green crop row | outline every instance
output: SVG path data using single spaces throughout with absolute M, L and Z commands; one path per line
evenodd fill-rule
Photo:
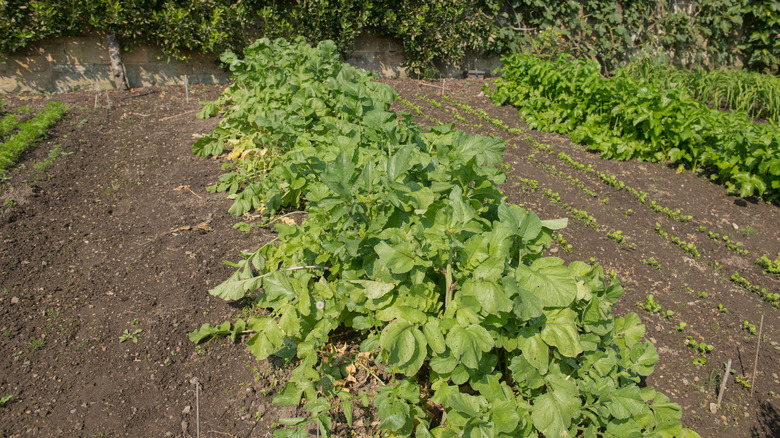
M 750 292 L 755 293 L 776 308 L 780 308 L 780 294 L 776 293 L 770 293 L 767 289 L 756 284 L 752 284 L 745 278 L 741 276 L 738 272 L 734 272 L 730 278 L 732 282 L 740 286 Z
M 780 123 L 780 77 L 743 70 L 716 70 L 708 71 L 703 69 L 691 70 L 677 67 L 667 62 L 646 59 L 639 62 L 631 63 L 626 66 L 627 72 L 638 81 L 649 82 L 662 89 L 686 88 L 692 97 L 703 102 L 712 107 L 745 112 L 754 118 L 766 118 L 776 123 Z
M 49 102 L 44 110 L 31 119 L 16 126 L 18 132 L 10 137 L 0 145 L 0 174 L 4 173 L 18 161 L 24 151 L 36 143 L 45 134 L 47 130 L 61 118 L 67 110 L 67 106 L 59 102 Z
M 251 296 L 259 306 L 271 309 L 270 315 L 204 326 L 189 336 L 196 343 L 223 336 L 237 340 L 249 336 L 246 345 L 259 360 L 273 354 L 297 363 L 283 390 L 274 397 L 276 404 L 302 406 L 307 416 L 283 419 L 275 437 L 304 436 L 312 426 L 322 436 L 331 436 L 334 418 L 341 417 L 351 426 L 353 403 L 373 404 L 382 431 L 398 436 L 595 436 L 600 435 L 699 436 L 682 428 L 680 408 L 662 394 L 638 384 L 642 376 L 651 374 L 658 357 L 636 313 L 614 318 L 610 309 L 623 291 L 600 267 L 543 256 L 555 230 L 565 225 L 564 220 L 542 221 L 532 212 L 506 203 L 497 185 L 506 178 L 495 166 L 501 162 L 504 144 L 493 138 L 467 135 L 447 125 L 432 127 L 428 133 L 404 115 L 400 118 L 388 109 L 397 96 L 390 87 L 369 80 L 368 75 L 340 62 L 333 42 L 314 47 L 298 42 L 260 40 L 245 50 L 243 60 L 230 53 L 222 58 L 232 69 L 235 82 L 214 102 L 206 104 L 202 115 L 223 115 L 216 130 L 192 146 L 197 155 L 217 155 L 233 145 L 281 157 L 259 179 L 251 205 L 273 214 L 283 208 L 304 208 L 307 218 L 297 225 L 276 224 L 278 239 L 244 255 L 232 277 L 209 292 L 231 301 Z M 388 369 L 390 377 L 371 390 L 345 386 L 345 367 L 333 366 L 329 340 L 336 330 L 350 330 L 361 340 L 361 355 L 344 354 L 339 363 L 361 360 L 361 369 Z M 258 153 L 244 159 L 261 159 Z
M 695 259 L 700 259 L 700 254 L 695 244 L 691 242 L 686 242 L 680 239 L 676 236 L 669 233 L 662 229 L 660 223 L 656 222 L 655 227 L 656 233 L 678 246 L 681 249 Z
M 770 201 L 780 200 L 780 129 L 770 124 L 757 125 L 743 112 L 724 113 L 708 108 L 689 96 L 684 89 L 659 90 L 654 84 L 638 82 L 620 68 L 611 79 L 600 78 L 598 63 L 588 61 L 560 59 L 549 61 L 526 55 L 503 57 L 502 78 L 497 81 L 491 97 L 496 104 L 511 104 L 517 107 L 529 126 L 571 135 L 573 140 L 587 144 L 589 148 L 600 151 L 604 158 L 626 160 L 634 158 L 651 161 L 672 161 L 691 169 L 709 171 L 713 179 L 725 184 L 728 190 L 744 197 L 756 195 Z

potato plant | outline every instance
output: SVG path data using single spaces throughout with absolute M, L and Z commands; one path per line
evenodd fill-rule
M 506 179 L 496 166 L 501 161 L 504 145 L 499 139 L 467 135 L 447 124 L 425 130 L 388 109 L 396 96 L 390 87 L 370 81 L 368 75 L 340 62 L 333 42 L 316 46 L 263 39 L 249 46 L 242 59 L 229 52 L 222 57 L 234 73 L 235 82 L 217 101 L 206 104 L 202 115 L 224 115 L 217 129 L 192 147 L 198 155 L 217 155 L 232 144 L 250 141 L 253 148 L 273 150 L 279 157 L 269 171 L 245 182 L 237 169 L 234 213 L 260 209 L 273 215 L 283 208 L 304 207 L 307 219 L 296 225 L 277 224 L 278 239 L 243 255 L 232 277 L 209 292 L 229 301 L 252 296 L 272 313 L 213 326 L 206 324 L 189 336 L 194 343 L 225 335 L 235 341 L 249 335 L 246 345 L 258 360 L 274 355 L 299 361 L 284 389 L 273 398 L 280 405 L 303 405 L 310 416 L 285 419 L 275 436 L 304 437 L 311 426 L 327 437 L 339 410 L 351 425 L 353 402 L 372 403 L 380 420 L 379 429 L 391 434 L 424 437 L 698 436 L 680 425 L 681 408 L 650 387 L 639 387 L 639 380 L 652 372 L 658 357 L 636 313 L 614 318 L 611 309 L 624 290 L 599 267 L 542 255 L 566 220 L 542 220 L 532 212 L 506 202 L 497 185 Z M 332 366 L 327 346 L 336 331 L 350 330 L 361 340 L 360 349 L 372 368 L 386 368 L 393 375 L 373 393 L 359 395 L 343 384 L 342 368 Z

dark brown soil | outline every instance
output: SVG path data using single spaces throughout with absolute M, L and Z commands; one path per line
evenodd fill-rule
M 264 436 L 279 417 L 293 414 L 270 404 L 270 396 L 278 387 L 278 373 L 268 362 L 255 363 L 243 348 L 219 341 L 197 348 L 186 335 L 205 322 L 219 323 L 241 312 L 206 292 L 232 273 L 221 261 L 237 259 L 239 249 L 254 249 L 269 238 L 269 233 L 255 229 L 250 235 L 231 228 L 237 220 L 226 212 L 231 202 L 222 194 L 209 194 L 204 189 L 220 175 L 219 162 L 194 157 L 189 150 L 195 134 L 208 132 L 216 122 L 195 119 L 198 99 L 213 99 L 219 90 L 197 88 L 187 105 L 183 91 L 175 88 L 136 90 L 130 94 L 109 93 L 110 110 L 103 94 L 96 109 L 94 93 L 76 93 L 44 97 L 8 96 L 8 109 L 26 105 L 38 110 L 47 100 L 61 100 L 71 107 L 47 140 L 28 153 L 0 189 L 0 364 L 0 396 L 14 395 L 0 413 L 0 436 L 81 436 L 195 436 L 199 411 L 201 436 Z M 55 143 L 67 152 L 41 173 L 32 166 L 43 161 Z M 194 378 L 202 385 L 196 395 Z
M 389 81 L 396 91 L 428 116 L 415 118 L 420 124 L 451 123 L 470 133 L 499 136 L 508 141 L 505 162 L 509 167 L 509 178 L 503 189 L 509 200 L 534 210 L 542 219 L 569 217 L 569 226 L 560 232 L 572 247 L 571 253 L 555 247 L 550 252 L 566 260 L 592 260 L 615 272 L 628 293 L 617 303 L 616 315 L 637 312 L 647 327 L 647 336 L 655 345 L 661 359 L 647 382 L 683 407 L 683 425 L 696 431 L 703 437 L 749 437 L 780 436 L 780 342 L 780 310 L 728 280 L 734 271 L 774 293 L 780 292 L 780 277 L 765 273 L 754 261 L 762 255 L 780 259 L 780 208 L 755 200 L 745 200 L 728 194 L 725 189 L 691 172 L 683 172 L 662 163 L 604 161 L 562 135 L 529 130 L 512 107 L 495 107 L 480 89 L 489 82 L 481 80 L 446 81 L 445 94 L 457 101 L 482 110 L 512 128 L 519 128 L 542 144 L 549 145 L 554 153 L 539 152 L 527 141 L 469 113 L 440 98 L 441 89 L 420 81 Z M 609 172 L 629 186 L 648 193 L 649 200 L 693 216 L 691 222 L 679 223 L 646 207 L 627 192 L 604 184 L 595 174 L 578 171 L 555 157 L 560 151 L 597 170 Z M 702 256 L 696 260 L 654 232 L 656 221 L 667 232 L 696 245 Z M 742 242 L 749 252 L 745 257 L 710 239 L 706 232 L 699 232 L 699 225 Z M 752 378 L 757 339 L 741 327 L 746 320 L 759 330 L 762 314 L 764 322 L 756 379 Z M 721 377 L 730 358 L 734 370 L 717 413 L 710 411 L 710 403 L 716 403 Z M 565 203 L 587 212 L 597 220 L 597 228 L 587 227 L 561 206 Z M 669 319 L 640 308 L 637 302 L 644 304 L 649 293 L 663 309 L 675 312 Z M 714 352 L 699 355 L 685 344 L 688 337 L 714 346 Z M 609 239 L 608 233 L 620 230 L 637 248 L 632 250 Z M 734 380 L 746 376 L 755 386 L 752 400 L 749 389 Z M 594 198 L 576 186 L 568 178 L 575 178 L 598 197 Z M 521 177 L 538 181 L 537 191 L 520 182 Z M 554 202 L 542 192 L 547 189 L 559 194 L 560 202 Z M 660 263 L 660 270 L 642 262 L 651 257 Z M 694 358 L 706 357 L 706 365 L 693 365 Z M 682 321 L 687 325 L 681 332 L 674 330 Z M 411 112 L 410 108 L 397 104 L 396 109 Z M 699 298 L 698 292 L 707 292 L 707 298 Z
M 27 105 L 37 109 L 50 99 L 66 102 L 71 109 L 46 140 L 27 154 L 0 191 L 0 396 L 14 395 L 0 413 L 0 436 L 196 436 L 198 407 L 201 437 L 270 436 L 279 418 L 296 414 L 294 408 L 280 408 L 270 403 L 288 371 L 253 359 L 246 349 L 223 340 L 196 347 L 186 336 L 205 322 L 215 324 L 238 317 L 243 310 L 206 293 L 233 272 L 221 260 L 236 260 L 238 251 L 254 249 L 271 238 L 271 231 L 255 228 L 249 234 L 235 230 L 224 194 L 208 194 L 205 189 L 220 175 L 220 162 L 194 157 L 189 150 L 195 134 L 208 132 L 216 122 L 194 118 L 198 100 L 213 99 L 221 89 L 198 87 L 188 104 L 179 88 L 136 90 L 131 94 L 110 93 L 110 110 L 103 95 L 96 110 L 94 92 L 49 96 L 8 96 L 10 109 Z M 561 203 L 585 210 L 599 221 L 596 230 L 574 220 L 561 232 L 573 251 L 553 248 L 554 254 L 569 261 L 593 259 L 616 272 L 628 291 L 615 313 L 638 312 L 647 326 L 647 336 L 657 347 L 661 360 L 648 382 L 683 406 L 683 423 L 706 437 L 780 436 L 780 343 L 780 311 L 728 280 L 733 271 L 775 293 L 780 292 L 780 280 L 752 263 L 759 255 L 780 258 L 780 210 L 761 201 L 739 199 L 691 172 L 679 172 L 662 164 L 604 161 L 559 135 L 526 130 L 513 108 L 495 107 L 479 92 L 484 81 L 446 81 L 446 94 L 500 119 L 581 162 L 613 174 L 662 205 L 680 209 L 695 219 L 682 224 L 646 208 L 625 191 L 604 185 L 595 175 L 578 171 L 484 121 L 459 110 L 461 128 L 469 132 L 501 136 L 509 141 L 505 161 L 511 172 L 504 190 L 509 199 L 535 210 L 543 219 L 570 216 Z M 455 107 L 444 102 L 442 110 L 417 98 L 418 94 L 441 101 L 435 88 L 408 80 L 390 82 L 399 93 L 437 121 L 453 122 Z M 656 220 L 668 232 L 697 245 L 702 257 L 695 261 L 653 231 Z M 743 257 L 697 231 L 699 224 L 743 242 L 749 254 Z M 757 338 L 741 328 L 746 319 L 757 328 L 765 315 L 757 376 L 752 377 Z M 734 370 L 717 413 L 710 412 L 728 358 Z M 669 320 L 636 307 L 649 294 L 673 315 Z M 56 143 L 67 153 L 41 172 L 33 169 Z M 714 352 L 700 356 L 684 344 L 688 336 L 715 346 Z M 637 247 L 633 251 L 608 239 L 607 232 L 621 230 Z M 567 174 L 598 195 L 594 199 L 566 180 Z M 735 380 L 740 375 L 754 383 L 755 395 Z M 544 188 L 559 193 L 561 202 L 553 203 L 543 193 Z M 518 178 L 538 180 L 539 190 L 528 189 Z M 641 262 L 651 256 L 661 264 L 658 270 Z M 698 356 L 707 358 L 705 366 L 692 364 Z M 681 333 L 673 330 L 682 321 L 688 325 Z

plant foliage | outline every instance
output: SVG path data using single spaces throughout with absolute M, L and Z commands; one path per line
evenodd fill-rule
M 497 185 L 506 178 L 495 166 L 502 161 L 504 144 L 498 139 L 467 135 L 444 124 L 425 132 L 408 117 L 388 110 L 396 95 L 390 87 L 371 81 L 369 75 L 339 62 L 334 42 L 324 42 L 313 48 L 299 40 L 293 43 L 263 39 L 251 44 L 240 61 L 233 52 L 224 55 L 236 79 L 217 101 L 205 104 L 202 116 L 220 114 L 224 117 L 215 131 L 192 146 L 196 155 L 219 155 L 232 145 L 270 152 L 247 155 L 243 160 L 262 160 L 268 154 L 279 156 L 267 173 L 237 185 L 235 212 L 258 208 L 274 214 L 284 207 L 305 206 L 306 220 L 296 225 L 277 224 L 278 239 L 244 255 L 233 276 L 209 292 L 230 301 L 252 294 L 271 314 L 202 327 L 189 336 L 194 343 L 225 336 L 235 340 L 248 333 L 247 347 L 260 360 L 272 355 L 297 359 L 297 367 L 274 402 L 284 405 L 304 405 L 310 416 L 286 419 L 276 436 L 304 436 L 311 425 L 326 437 L 339 410 L 351 425 L 353 403 L 372 403 L 381 422 L 378 428 L 396 435 L 509 437 L 516 436 L 699 436 L 680 427 L 681 408 L 651 388 L 637 385 L 641 378 L 650 374 L 659 358 L 652 344 L 643 340 L 645 329 L 636 314 L 614 318 L 610 309 L 624 290 L 599 267 L 542 255 L 555 230 L 565 226 L 565 220 L 542 220 L 532 212 L 506 202 Z M 371 359 L 370 368 L 383 367 L 395 374 L 372 394 L 356 394 L 343 384 L 344 372 L 333 364 L 325 348 L 337 330 L 349 329 L 361 337 L 360 353 Z M 228 180 L 240 180 L 238 169 Z
M 238 52 L 257 36 L 289 38 L 302 36 L 312 43 L 332 39 L 344 53 L 352 51 L 354 38 L 365 30 L 392 37 L 402 44 L 407 55 L 409 72 L 416 75 L 435 76 L 434 61 L 457 62 L 467 51 L 508 52 L 526 50 L 550 56 L 563 51 L 598 61 L 606 73 L 633 57 L 661 52 L 676 54 L 675 62 L 719 65 L 740 63 L 754 69 L 777 69 L 780 46 L 780 1 L 702 0 L 681 3 L 655 0 L 622 1 L 610 0 L 573 0 L 554 2 L 535 0 L 273 0 L 126 0 L 92 0 L 77 2 L 66 0 L 5 0 L 0 2 L 0 57 L 6 56 L 34 41 L 62 35 L 81 35 L 92 32 L 115 32 L 129 46 L 135 41 L 148 41 L 159 45 L 167 55 L 186 58 L 188 49 L 217 54 L 228 48 Z
M 703 168 L 712 172 L 713 178 L 725 184 L 730 191 L 744 197 L 756 195 L 772 202 L 780 197 L 780 128 L 771 124 L 754 124 L 744 112 L 723 113 L 707 107 L 691 97 L 684 88 L 660 89 L 651 83 L 637 82 L 622 68 L 610 79 L 600 77 L 598 64 L 592 61 L 559 59 L 550 62 L 527 54 L 504 57 L 503 74 L 491 96 L 496 104 L 508 103 L 520 108 L 520 116 L 528 122 L 529 126 L 571 135 L 573 140 L 587 144 L 591 149 L 600 151 L 604 158 L 627 160 L 633 158 L 652 161 L 673 161 L 692 169 Z

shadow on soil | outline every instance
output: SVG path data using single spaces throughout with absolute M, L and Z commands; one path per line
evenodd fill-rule
M 760 405 L 758 415 L 759 427 L 754 426 L 751 430 L 751 437 L 757 438 L 762 437 L 775 437 L 780 436 L 780 412 L 769 402 L 765 402 Z

